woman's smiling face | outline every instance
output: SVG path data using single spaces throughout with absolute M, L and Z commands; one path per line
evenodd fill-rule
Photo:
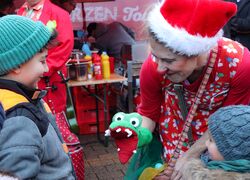
M 150 38 L 151 52 L 153 56 L 153 57 L 158 64 L 158 66 L 157 70 L 162 73 L 166 73 L 168 79 L 174 83 L 178 83 L 183 81 L 187 79 L 194 71 L 197 67 L 198 63 L 198 59 L 197 56 L 189 57 L 179 55 L 175 54 L 161 44 L 155 41 L 154 39 Z

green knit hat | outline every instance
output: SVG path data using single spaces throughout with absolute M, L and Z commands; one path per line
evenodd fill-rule
M 29 60 L 38 52 L 44 47 L 49 40 L 51 36 L 51 32 L 43 24 L 43 23 L 38 21 L 36 22 L 28 18 L 16 15 L 8 15 L 0 18 L 0 75 L 6 74 L 11 70 L 15 68 Z

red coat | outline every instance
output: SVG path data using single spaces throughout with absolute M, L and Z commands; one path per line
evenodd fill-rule
M 43 9 L 41 15 L 39 19 L 41 21 L 46 25 L 49 20 L 54 20 L 58 23 L 56 29 L 58 33 L 57 41 L 59 41 L 59 45 L 53 48 L 48 51 L 47 63 L 49 68 L 49 72 L 44 75 L 48 76 L 50 81 L 50 85 L 54 84 L 58 88 L 53 91 L 49 90 L 48 94 L 45 99 L 50 106 L 51 109 L 55 109 L 55 112 L 60 112 L 66 109 L 66 89 L 65 85 L 61 83 L 61 79 L 57 72 L 60 69 L 66 77 L 67 72 L 65 64 L 67 61 L 73 48 L 74 41 L 72 24 L 68 12 L 53 4 L 49 0 L 45 0 Z M 40 89 L 44 89 L 46 86 L 44 80 L 41 80 L 38 85 Z M 22 15 L 25 9 L 24 7 L 21 7 L 18 12 L 19 15 Z M 51 99 L 52 103 L 48 102 L 49 99 Z

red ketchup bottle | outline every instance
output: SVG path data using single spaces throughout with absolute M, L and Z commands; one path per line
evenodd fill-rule
M 101 80 L 103 78 L 102 75 L 101 59 L 101 57 L 96 53 L 94 53 L 93 56 L 93 61 L 94 71 L 94 75 L 96 80 Z
M 114 60 L 115 61 L 114 57 L 109 57 L 110 65 L 110 72 L 111 74 L 114 73 L 115 66 L 114 62 L 115 64 Z

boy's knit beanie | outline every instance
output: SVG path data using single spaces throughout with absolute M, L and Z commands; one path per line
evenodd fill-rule
M 16 15 L 8 15 L 0 18 L 0 75 L 6 74 L 6 73 L 24 63 L 34 56 L 38 52 L 44 47 L 49 40 L 51 36 L 50 31 L 44 26 L 42 22 L 35 22 L 28 18 Z
M 209 117 L 208 127 L 211 134 L 219 151 L 225 160 L 232 160 L 243 159 L 250 160 L 250 106 L 237 105 L 221 108 Z

